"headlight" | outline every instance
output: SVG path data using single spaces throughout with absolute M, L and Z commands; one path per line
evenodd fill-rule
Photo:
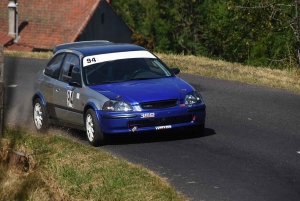
M 185 104 L 188 105 L 199 103 L 203 102 L 202 101 L 202 97 L 195 91 L 193 92 L 192 92 L 186 95 L 185 98 Z
M 107 111 L 113 111 L 118 112 L 118 111 L 122 112 L 126 112 L 131 111 L 133 110 L 130 104 L 127 103 L 123 101 L 116 101 L 110 100 L 106 102 L 105 102 L 102 108 L 102 110 Z

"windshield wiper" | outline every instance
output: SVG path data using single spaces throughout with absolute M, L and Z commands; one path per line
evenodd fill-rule
M 135 78 L 131 78 L 127 80 L 141 80 L 154 79 L 152 78 L 148 78 L 142 77 L 139 77 Z
M 121 81 L 103 81 L 101 82 L 100 83 L 100 84 L 111 83 L 116 83 Z
M 96 84 L 95 82 L 88 84 L 91 85 L 96 85 L 103 84 L 114 83 L 121 82 L 119 81 L 100 81 L 102 82 L 97 82 Z

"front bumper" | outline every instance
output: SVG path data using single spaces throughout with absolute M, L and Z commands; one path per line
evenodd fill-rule
M 177 107 L 161 109 L 143 110 L 145 111 L 138 112 L 122 113 L 97 111 L 99 121 L 102 131 L 108 134 L 128 133 L 133 132 L 140 132 L 161 130 L 175 128 L 192 126 L 196 125 L 205 124 L 206 110 L 206 106 L 203 104 L 191 107 L 186 106 L 182 107 Z

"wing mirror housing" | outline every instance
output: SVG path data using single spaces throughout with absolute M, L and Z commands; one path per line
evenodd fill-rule
M 170 68 L 170 72 L 174 74 L 174 75 L 178 75 L 180 73 L 180 69 L 178 68 Z

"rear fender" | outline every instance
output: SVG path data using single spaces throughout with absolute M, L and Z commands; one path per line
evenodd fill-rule
M 40 92 L 37 92 L 33 95 L 32 100 L 32 105 L 36 99 L 39 98 L 42 102 L 45 107 L 46 105 L 46 103 L 43 96 Z

